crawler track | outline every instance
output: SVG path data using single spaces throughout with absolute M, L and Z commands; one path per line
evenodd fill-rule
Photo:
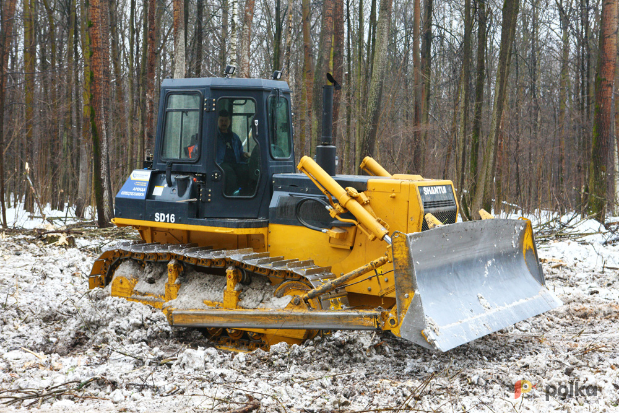
M 140 263 L 167 263 L 174 260 L 186 266 L 205 269 L 236 267 L 248 273 L 258 274 L 269 278 L 275 287 L 285 287 L 287 282 L 294 282 L 295 287 L 306 286 L 307 290 L 318 287 L 328 281 L 335 278 L 330 267 L 322 267 L 314 264 L 313 260 L 284 259 L 284 257 L 273 257 L 267 252 L 257 252 L 250 248 L 231 250 L 217 250 L 207 247 L 200 247 L 195 244 L 169 244 L 125 242 L 105 252 L 95 261 L 89 279 L 90 288 L 103 287 L 112 282 L 116 270 L 123 261 L 134 260 Z M 256 331 L 220 328 L 207 328 L 202 331 L 220 347 L 241 350 L 253 350 L 257 348 L 268 348 L 270 344 L 282 340 L 282 336 Z M 314 308 L 331 309 L 343 308 L 349 304 L 344 290 L 325 294 L 312 302 Z M 122 297 L 161 308 L 169 299 L 163 296 L 154 296 L 150 297 L 130 295 Z M 285 341 L 300 342 L 318 332 L 298 330 L 292 335 L 298 338 L 288 337 Z M 277 288 L 276 293 L 282 294 L 285 288 Z

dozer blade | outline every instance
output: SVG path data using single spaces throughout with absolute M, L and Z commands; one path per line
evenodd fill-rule
M 411 234 L 395 233 L 393 237 L 394 268 L 396 273 L 396 294 L 400 336 L 427 348 L 445 351 L 562 305 L 561 301 L 547 289 L 535 246 L 530 222 L 526 220 L 491 219 L 441 226 L 425 232 Z

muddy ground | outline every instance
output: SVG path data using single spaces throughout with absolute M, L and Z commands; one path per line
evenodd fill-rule
M 563 302 L 565 306 L 444 353 L 432 352 L 392 336 L 365 332 L 336 332 L 298 346 L 276 345 L 269 352 L 235 353 L 216 349 L 196 329 L 171 329 L 159 310 L 107 296 L 103 290 L 88 291 L 87 278 L 92 264 L 106 239 L 77 239 L 77 247 L 49 245 L 29 234 L 3 235 L 0 242 L 0 411 L 33 410 L 56 412 L 67 411 L 183 412 L 192 411 L 220 412 L 254 408 L 262 412 L 477 411 L 482 412 L 615 412 L 619 411 L 619 263 L 619 249 L 611 243 L 563 241 L 538 245 L 548 285 Z M 530 382 L 535 387 L 515 400 L 515 385 L 518 380 Z

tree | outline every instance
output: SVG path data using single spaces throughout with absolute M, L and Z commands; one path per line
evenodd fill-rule
M 254 13 L 255 0 L 246 0 L 244 9 L 243 20 L 243 29 L 241 37 L 240 50 L 240 76 L 246 78 L 250 78 L 250 69 L 251 43 L 252 25 Z
M 478 39 L 477 60 L 475 92 L 474 117 L 471 138 L 471 147 L 469 167 L 469 185 L 467 191 L 468 196 L 463 196 L 462 208 L 465 215 L 468 219 L 472 219 L 468 206 L 475 191 L 478 177 L 478 159 L 481 134 L 483 106 L 484 97 L 485 64 L 487 40 L 486 32 L 487 30 L 485 0 L 477 0 Z
M 339 82 L 343 82 L 344 68 L 344 62 L 343 58 L 344 52 L 344 21 L 343 0 L 334 0 L 334 23 L 333 46 L 332 61 L 333 59 L 333 74 L 335 79 Z M 340 118 L 340 106 L 342 94 L 341 90 L 334 90 L 333 113 L 333 145 L 337 145 L 340 132 L 338 127 Z
M 91 77 L 92 81 L 92 104 L 90 117 L 91 127 L 91 134 L 93 142 L 93 157 L 95 165 L 95 196 L 103 198 L 98 201 L 98 227 L 105 227 L 110 225 L 110 221 L 113 216 L 113 209 L 109 160 L 108 112 L 109 104 L 109 46 L 107 42 L 109 38 L 108 23 L 106 17 L 108 13 L 105 0 L 92 0 L 90 6 L 90 16 L 92 23 L 90 34 L 92 45 Z M 103 209 L 99 209 L 101 205 Z
M 519 9 L 519 0 L 504 0 L 503 9 L 501 37 L 498 67 L 495 90 L 496 88 L 490 133 L 484 154 L 483 162 L 478 181 L 477 182 L 472 205 L 472 214 L 475 218 L 479 218 L 479 212 L 485 195 L 489 193 L 494 177 L 495 160 L 504 106 L 506 102 L 507 92 L 507 82 L 509 78 L 509 72 L 512 46 L 515 34 L 516 25 Z
M 23 25 L 24 35 L 24 74 L 25 78 L 24 87 L 24 92 L 26 135 L 26 140 L 29 144 L 25 149 L 25 159 L 30 161 L 32 154 L 32 149 L 34 142 L 33 128 L 34 122 L 34 97 L 35 89 L 36 41 L 34 23 L 34 14 L 35 4 L 34 0 L 23 0 L 23 15 L 24 21 Z M 34 202 L 32 197 L 27 194 L 25 205 L 25 210 L 34 211 Z M 30 194 L 30 190 L 26 193 Z
M 174 78 L 185 78 L 185 35 L 184 0 L 173 0 L 173 15 L 174 37 Z
M 146 80 L 145 100 L 146 124 L 144 128 L 144 150 L 154 148 L 154 116 L 155 68 L 156 46 L 156 35 L 155 14 L 156 0 L 145 0 L 145 5 L 147 2 L 147 26 L 148 30 L 147 45 Z
M 428 137 L 430 106 L 432 57 L 432 24 L 433 0 L 424 0 L 424 14 L 422 35 L 421 56 L 421 70 L 423 85 L 421 92 L 421 118 L 422 130 L 420 152 L 421 161 L 420 170 L 423 174 L 423 163 L 426 157 L 425 151 Z
M 201 77 L 202 72 L 202 68 L 203 34 L 203 20 L 204 0 L 197 0 L 197 5 L 195 34 L 195 38 L 196 60 L 194 73 L 197 78 Z
M 6 209 L 5 200 L 5 194 L 4 155 L 4 107 L 5 103 L 9 50 L 11 43 L 13 29 L 14 17 L 16 5 L 16 0 L 7 0 L 2 11 L 2 24 L 0 28 L 0 122 L 0 204 L 2 224 L 3 229 L 7 227 Z
M 562 39 L 561 68 L 559 92 L 559 114 L 560 142 L 558 168 L 559 192 L 560 202 L 565 201 L 566 188 L 564 176 L 566 172 L 565 155 L 566 147 L 565 145 L 567 132 L 566 121 L 568 86 L 569 50 L 570 52 L 569 35 L 569 18 L 567 9 L 571 8 L 571 0 L 567 0 L 566 4 L 561 0 L 557 5 L 560 12 Z
M 364 126 L 363 155 L 373 156 L 376 150 L 375 145 L 379 124 L 384 76 L 387 64 L 387 44 L 392 5 L 392 0 L 381 0 L 377 30 L 376 48 L 374 58 L 372 75 L 368 97 L 366 121 Z
M 469 101 L 469 94 L 470 90 L 469 83 L 470 73 L 472 22 L 471 9 L 471 0 L 465 0 L 463 49 L 462 66 L 460 82 L 460 93 L 458 105 L 458 112 L 460 116 L 460 127 L 457 135 L 456 148 L 456 182 L 457 188 L 460 192 L 460 199 L 464 201 L 463 194 L 465 179 L 466 151 L 467 147 L 467 141 L 466 137 L 468 129 Z M 464 206 L 465 202 L 461 202 Z
M 599 53 L 597 69 L 595 80 L 595 103 L 593 128 L 591 138 L 591 160 L 589 166 L 589 211 L 599 222 L 604 223 L 608 203 L 607 190 L 609 176 L 608 171 L 610 162 L 611 121 L 613 85 L 615 74 L 615 66 L 617 51 L 617 0 L 604 0 L 602 4 L 601 25 L 599 40 Z
M 421 128 L 422 91 L 421 75 L 420 38 L 420 15 L 421 13 L 420 0 L 414 0 L 413 44 L 413 69 L 414 85 L 413 89 L 414 93 L 414 108 L 413 123 L 414 127 L 413 140 L 413 170 L 421 174 L 423 160 L 422 151 L 423 146 Z
M 313 55 L 312 51 L 310 29 L 311 29 L 310 0 L 302 0 L 302 22 L 303 44 L 303 59 L 302 80 L 301 101 L 299 153 L 305 155 L 306 133 L 309 128 L 309 136 L 312 137 L 312 127 L 311 122 L 312 116 L 313 88 L 314 77 L 313 70 Z

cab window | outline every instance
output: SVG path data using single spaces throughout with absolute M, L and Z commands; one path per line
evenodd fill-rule
M 220 98 L 217 102 L 217 128 L 216 151 L 216 161 L 223 172 L 224 182 L 224 195 L 231 197 L 253 197 L 256 192 L 258 182 L 261 175 L 261 167 L 260 148 L 252 132 L 252 125 L 256 112 L 256 105 L 254 100 L 247 98 Z
M 199 146 L 200 140 L 200 124 L 201 100 L 200 93 L 172 93 L 168 95 L 166 103 L 162 154 L 162 158 L 166 160 L 183 160 L 192 161 L 197 160 L 200 155 L 200 150 Z
M 270 133 L 270 151 L 273 158 L 278 159 L 286 159 L 290 158 L 292 145 L 291 142 L 291 124 L 289 114 L 289 103 L 287 99 L 282 96 L 270 96 L 268 102 L 268 117 Z

